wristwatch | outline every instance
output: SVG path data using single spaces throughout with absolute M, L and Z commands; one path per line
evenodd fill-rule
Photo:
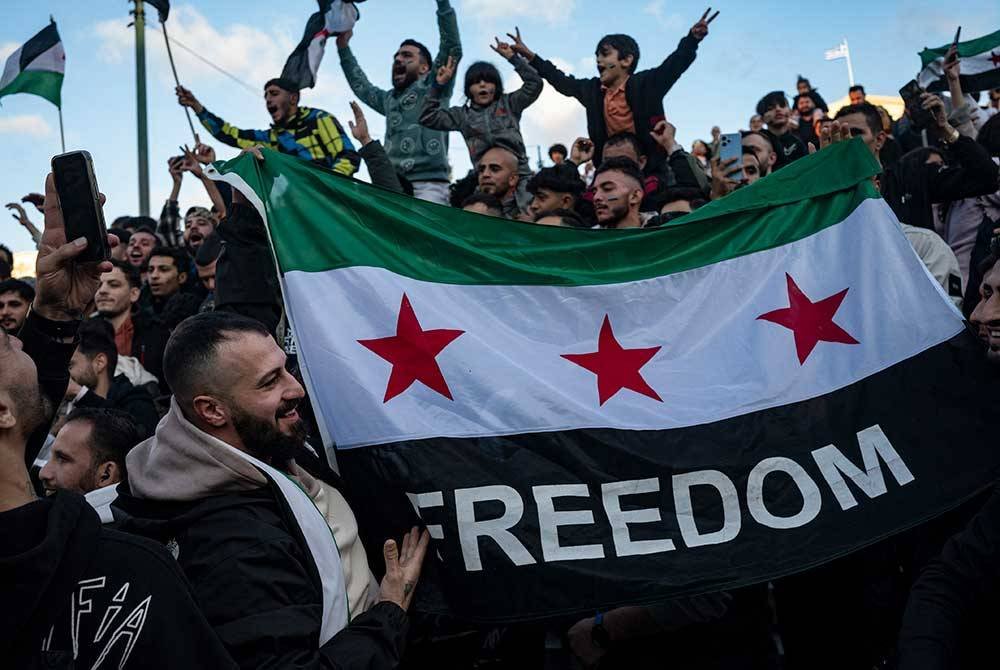
M 603 624 L 603 613 L 599 612 L 595 615 L 595 621 L 591 631 L 591 639 L 594 646 L 600 649 L 608 649 L 611 645 L 611 639 L 609 633 Z

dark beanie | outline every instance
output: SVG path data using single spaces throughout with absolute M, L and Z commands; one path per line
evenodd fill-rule
M 284 90 L 291 93 L 297 93 L 300 91 L 300 87 L 296 82 L 289 78 L 283 77 L 277 77 L 269 80 L 264 87 L 265 91 L 270 86 L 275 85 Z

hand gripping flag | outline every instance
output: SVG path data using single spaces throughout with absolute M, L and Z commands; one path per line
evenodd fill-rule
M 282 72 L 282 77 L 298 82 L 300 88 L 311 88 L 315 86 L 318 69 L 324 55 L 327 38 L 351 30 L 360 16 L 356 3 L 364 0 L 349 2 L 343 0 L 319 0 L 319 11 L 311 15 L 307 23 L 302 40 L 287 60 Z
M 960 60 L 960 81 L 963 91 L 969 93 L 1000 87 L 1000 30 L 988 35 L 958 44 L 958 53 Z M 944 58 L 950 46 L 950 44 L 932 49 L 926 48 L 920 54 L 922 69 L 918 76 L 918 84 L 930 91 L 948 91 L 948 86 L 943 67 Z
M 593 230 L 542 226 L 477 215 L 387 192 L 267 150 L 262 163 L 247 155 L 220 166 L 218 175 L 248 195 L 267 223 L 313 405 L 355 499 L 361 527 L 381 539 L 409 523 L 424 522 L 434 539 L 416 607 L 494 622 L 589 611 L 744 586 L 811 568 L 930 519 L 974 495 L 998 476 L 1000 415 L 981 345 L 917 257 L 870 179 L 881 170 L 860 139 L 834 145 L 663 227 L 639 230 Z

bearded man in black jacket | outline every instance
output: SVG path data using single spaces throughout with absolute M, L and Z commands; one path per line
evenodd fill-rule
M 77 263 L 73 261 L 87 246 L 66 240 L 62 214 L 50 175 L 46 183 L 45 228 L 36 263 L 37 293 L 18 338 L 0 331 L 0 538 L 0 599 L 5 605 L 0 616 L 0 658 L 6 668 L 80 668 L 84 667 L 216 669 L 236 667 L 200 612 L 183 577 L 172 558 L 158 544 L 103 528 L 96 512 L 80 495 L 64 491 L 42 500 L 36 499 L 27 471 L 46 436 L 55 404 L 63 397 L 68 381 L 68 362 L 74 351 L 80 321 L 98 286 L 100 272 L 109 270 L 111 263 Z

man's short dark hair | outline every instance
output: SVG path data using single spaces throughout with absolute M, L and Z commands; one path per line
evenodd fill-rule
M 222 242 L 220 236 L 214 232 L 204 238 L 203 242 L 198 248 L 195 255 L 195 262 L 197 266 L 206 267 L 217 261 L 221 253 L 222 247 Z
M 526 189 L 531 195 L 536 195 L 539 189 L 545 189 L 557 193 L 568 193 L 577 198 L 585 189 L 585 184 L 573 166 L 563 164 L 554 166 L 543 168 L 530 178 L 526 185 Z
M 602 48 L 606 46 L 617 50 L 619 59 L 624 59 L 629 56 L 633 56 L 633 60 L 628 73 L 632 73 L 636 71 L 640 57 L 640 49 L 635 39 L 628 35 L 622 34 L 609 34 L 601 38 L 595 49 L 595 55 L 599 55 Z
M 543 213 L 534 219 L 536 222 L 542 218 L 551 217 L 559 217 L 568 227 L 585 228 L 590 227 L 577 212 L 567 209 L 557 209 L 550 212 Z
M 0 295 L 10 292 L 16 293 L 21 299 L 30 304 L 33 300 L 35 295 L 35 290 L 26 282 L 16 279 L 8 279 L 0 282 Z
M 85 319 L 81 324 L 78 332 L 79 338 L 79 351 L 90 360 L 99 354 L 106 354 L 108 379 L 114 379 L 118 356 L 114 328 L 108 320 L 101 318 Z
M 548 156 L 551 158 L 554 153 L 561 154 L 564 158 L 569 156 L 568 150 L 566 146 L 560 143 L 556 143 L 549 147 L 548 152 Z
M 184 272 L 188 272 L 190 268 L 190 258 L 187 253 L 182 249 L 159 245 L 153 249 L 148 258 L 150 260 L 154 257 L 168 257 L 172 259 L 179 273 Z
M 471 64 L 466 71 L 464 83 L 464 91 L 467 98 L 470 98 L 470 90 L 473 85 L 480 82 L 485 82 L 494 84 L 495 88 L 495 99 L 498 99 L 503 93 L 503 83 L 502 78 L 497 68 L 491 63 L 484 61 L 478 61 Z
M 849 93 L 858 92 L 859 92 L 864 95 L 865 95 L 865 90 L 863 86 L 861 85 L 854 85 L 849 87 Z
M 782 156 L 782 150 L 780 142 L 774 133 L 762 127 L 760 130 L 754 131 L 741 131 L 741 139 L 751 135 L 757 135 L 767 140 L 771 146 L 773 151 L 780 157 Z
M 124 411 L 111 408 L 80 407 L 73 410 L 67 417 L 65 424 L 76 421 L 84 421 L 89 423 L 91 430 L 89 444 L 92 454 L 92 468 L 106 462 L 114 462 L 118 467 L 121 481 L 127 481 L 126 457 L 129 451 L 142 440 L 141 430 L 131 415 Z
M 206 389 L 219 374 L 213 370 L 219 347 L 235 335 L 252 333 L 270 338 L 269 330 L 260 322 L 241 315 L 223 311 L 213 311 L 198 314 L 183 321 L 174 329 L 166 345 L 163 357 L 163 369 L 167 384 L 178 398 L 189 400 L 199 391 Z
M 756 113 L 762 117 L 772 105 L 788 106 L 788 101 L 787 97 L 783 91 L 777 90 L 768 93 L 759 100 L 756 106 Z
M 502 216 L 502 203 L 495 195 L 480 192 L 476 192 L 464 199 L 460 206 L 464 208 L 471 205 L 480 204 L 485 205 L 488 210 L 497 212 L 497 216 Z
M 151 217 L 147 216 L 139 216 L 135 217 L 129 217 L 127 224 L 122 227 L 131 228 L 135 232 L 145 228 L 149 228 L 148 232 L 155 234 L 157 225 L 157 221 Z
M 635 152 L 636 156 L 643 156 L 644 154 L 642 147 L 637 137 L 633 132 L 623 131 L 614 134 L 607 138 L 604 145 L 605 149 L 610 146 L 626 144 L 630 145 Z
M 291 79 L 283 77 L 276 77 L 267 81 L 264 86 L 264 90 L 273 85 L 278 87 L 287 92 L 292 93 L 299 93 L 300 89 L 298 83 Z
M 118 228 L 112 227 L 108 229 L 108 234 L 112 234 L 117 237 L 121 245 L 127 245 L 131 237 L 131 232 L 123 228 Z
M 4 255 L 9 266 L 13 267 L 14 262 L 14 258 L 13 253 L 10 248 L 0 242 L 0 254 Z
M 111 263 L 113 267 L 118 269 L 122 272 L 129 284 L 130 288 L 136 288 L 141 289 L 142 287 L 141 275 L 137 268 L 136 268 L 129 263 L 112 258 Z
M 407 46 L 412 46 L 417 48 L 420 54 L 421 60 L 430 67 L 433 63 L 433 59 L 431 53 L 427 47 L 418 41 L 411 39 L 407 39 L 400 43 L 400 47 Z
M 882 118 L 877 108 L 870 103 L 866 102 L 856 104 L 844 106 L 840 109 L 835 116 L 835 120 L 851 114 L 863 114 L 868 126 L 874 136 L 883 131 Z
M 618 171 L 632 178 L 638 182 L 640 190 L 644 185 L 644 177 L 637 163 L 629 158 L 620 156 L 610 158 L 603 161 L 594 174 L 594 180 L 603 173 L 610 171 Z

